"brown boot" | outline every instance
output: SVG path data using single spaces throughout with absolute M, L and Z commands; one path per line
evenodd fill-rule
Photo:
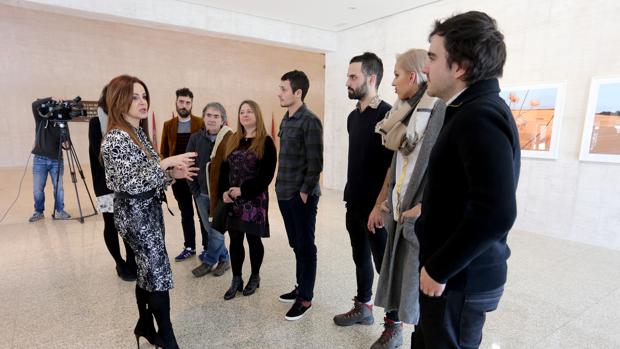
M 373 306 L 362 303 L 358 301 L 356 297 L 353 299 L 354 303 L 353 308 L 349 311 L 345 313 L 334 316 L 333 320 L 336 325 L 341 326 L 350 326 L 355 324 L 370 325 L 374 323 L 374 317 L 372 311 Z
M 379 339 L 373 343 L 370 349 L 392 349 L 397 348 L 401 346 L 403 342 L 402 332 L 403 326 L 401 322 L 395 322 L 385 317 L 384 330 Z

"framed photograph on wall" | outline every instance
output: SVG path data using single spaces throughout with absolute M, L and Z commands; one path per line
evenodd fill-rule
M 580 160 L 589 161 L 620 163 L 620 76 L 613 77 L 596 77 L 592 79 L 589 95 L 580 152 Z
M 557 158 L 560 136 L 561 122 L 563 111 L 566 83 L 550 83 L 548 84 L 538 84 L 515 86 L 505 86 L 499 94 L 506 102 L 510 108 L 518 128 L 522 157 L 547 158 L 552 159 Z

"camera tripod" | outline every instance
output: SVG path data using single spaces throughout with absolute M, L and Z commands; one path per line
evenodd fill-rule
M 79 212 L 80 213 L 79 217 L 74 217 L 70 219 L 78 220 L 82 223 L 84 223 L 84 218 L 90 217 L 98 214 L 90 192 L 86 183 L 82 168 L 72 142 L 71 142 L 66 122 L 55 122 L 54 126 L 59 128 L 60 132 L 60 140 L 58 154 L 58 160 L 62 162 L 63 160 L 62 151 L 64 150 L 66 154 L 68 166 L 71 176 L 71 180 L 75 190 Z M 82 209 L 80 198 L 77 186 L 76 168 L 78 170 L 93 209 L 93 214 L 84 215 Z M 58 167 L 55 186 L 54 187 L 57 192 L 58 182 L 60 178 L 60 174 L 62 163 Z M 69 144 L 68 148 L 63 147 L 63 144 Z M 55 202 L 54 211 L 54 215 L 56 212 L 56 203 Z M 54 196 L 55 198 L 57 193 L 56 192 Z

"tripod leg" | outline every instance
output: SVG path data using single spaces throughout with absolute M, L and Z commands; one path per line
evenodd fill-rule
M 85 179 L 81 166 L 74 147 L 70 139 L 69 133 L 65 123 L 59 123 L 58 126 L 61 131 L 60 135 L 59 156 L 62 162 L 63 149 L 66 151 L 67 163 L 76 195 L 80 217 L 75 219 L 79 219 L 81 223 L 84 223 L 84 219 L 85 217 L 82 210 L 77 184 L 76 167 L 78 168 L 83 182 L 89 197 L 94 212 L 86 217 L 92 216 L 98 213 L 87 185 Z M 57 172 L 56 183 L 59 183 L 61 169 L 60 166 Z M 63 144 L 68 143 L 67 149 L 63 148 Z M 57 184 L 56 188 L 58 188 Z
M 82 211 L 81 204 L 77 187 L 77 179 L 75 169 L 75 162 L 73 156 L 72 149 L 74 148 L 70 147 L 71 148 L 66 150 L 69 166 L 72 181 L 76 195 L 78 207 L 80 215 L 79 219 L 81 223 L 84 223 L 84 216 Z
M 62 150 L 63 150 L 62 145 L 65 139 L 62 132 L 60 136 L 60 141 L 59 143 L 57 160 L 56 177 L 54 178 L 50 170 L 50 175 L 52 175 L 54 194 L 53 196 L 54 200 L 54 206 L 52 216 L 54 219 L 58 208 L 57 205 L 57 198 L 59 194 L 59 182 L 61 175 L 61 170 L 63 167 L 64 159 L 63 161 Z

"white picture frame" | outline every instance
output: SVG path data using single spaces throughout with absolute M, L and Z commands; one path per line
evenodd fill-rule
M 508 85 L 501 88 L 500 96 L 506 101 L 512 112 L 518 126 L 522 157 L 529 158 L 556 159 L 558 155 L 561 127 L 564 111 L 566 87 L 566 82 L 554 82 L 552 83 L 542 83 L 518 85 Z
M 585 118 L 580 150 L 580 161 L 586 161 L 616 163 L 620 163 L 620 76 L 599 77 L 593 77 L 591 82 Z

